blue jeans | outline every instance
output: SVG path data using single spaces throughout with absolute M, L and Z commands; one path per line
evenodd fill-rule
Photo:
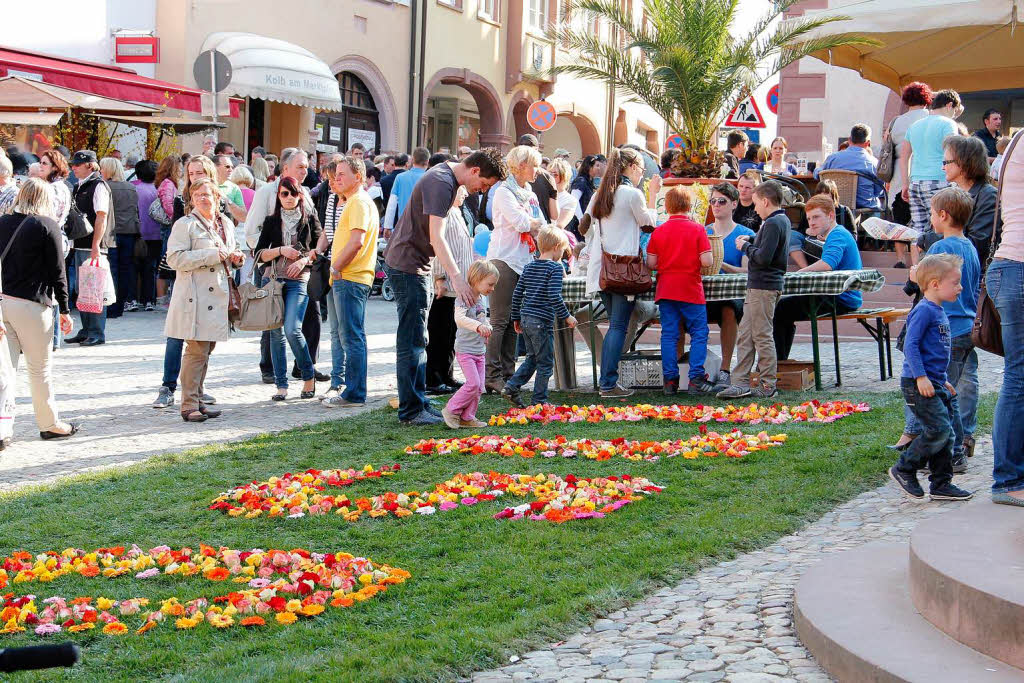
M 680 321 L 684 322 L 686 331 L 691 337 L 689 357 L 689 377 L 691 381 L 705 379 L 706 375 L 704 365 L 706 360 L 709 331 L 706 305 L 667 300 L 658 301 L 660 322 L 662 330 L 661 339 L 661 351 L 663 376 L 666 381 L 679 379 L 679 371 L 677 353 L 677 345 L 681 334 Z
M 60 328 L 59 307 L 55 304 L 53 307 L 54 326 L 53 343 L 53 349 L 55 350 L 61 347 L 61 342 L 63 338 L 63 335 Z
M 101 341 L 105 341 L 106 307 L 103 307 L 100 313 L 86 313 L 79 311 L 82 325 L 82 329 L 81 334 L 88 339 L 97 339 Z M 82 265 L 90 259 L 90 251 L 87 250 L 75 249 L 76 284 L 78 274 Z
M 627 299 L 624 295 L 602 291 L 599 296 L 607 312 L 609 321 L 609 329 L 604 338 L 600 366 L 599 390 L 605 391 L 613 389 L 618 383 L 618 367 L 625 341 L 626 329 L 635 304 L 635 300 Z
M 367 392 L 367 346 L 364 325 L 366 304 L 370 291 L 369 285 L 344 280 L 335 280 L 330 293 L 339 321 L 340 335 L 344 345 L 343 358 L 345 362 L 344 373 L 346 380 L 346 387 L 342 395 L 345 400 L 357 403 L 365 403 Z M 332 385 L 335 376 L 341 374 L 341 369 L 332 366 Z M 332 358 L 335 357 L 332 337 Z
M 922 432 L 901 455 L 895 467 L 898 471 L 909 474 L 914 474 L 927 465 L 930 469 L 930 490 L 934 491 L 952 480 L 952 459 L 954 439 L 952 424 L 954 417 L 954 408 L 951 396 L 947 389 L 934 383 L 934 396 L 925 398 L 918 390 L 916 380 L 912 378 L 901 378 L 901 389 L 906 403 L 922 426 Z
M 954 434 L 954 450 L 958 454 L 963 450 L 964 435 L 972 435 L 977 422 L 976 416 L 978 397 L 977 356 L 971 341 L 970 334 L 954 337 L 951 341 L 951 355 L 947 370 L 947 381 L 956 388 L 957 394 L 950 398 L 954 410 L 951 423 Z M 904 406 L 905 424 L 904 434 L 919 436 L 923 430 L 921 423 L 907 405 Z M 972 380 L 965 371 L 968 358 L 973 355 L 974 361 L 973 386 L 970 386 Z M 963 418 L 965 405 L 970 409 L 971 431 L 967 431 Z
M 304 381 L 308 381 L 314 379 L 314 370 L 307 345 L 301 330 L 302 322 L 308 302 L 306 285 L 305 281 L 282 279 L 283 287 L 284 317 L 283 327 L 270 330 L 270 347 L 276 387 L 280 389 L 288 389 L 288 367 L 286 354 L 286 340 L 291 349 Z
M 996 409 L 993 431 L 994 461 L 992 492 L 1012 492 L 1024 490 L 1024 263 L 1002 259 L 993 259 L 986 276 L 986 290 L 1000 313 L 1005 362 L 1003 381 Z
M 329 332 L 331 345 L 332 365 L 330 384 L 331 389 L 341 390 L 344 385 L 345 357 L 345 349 L 342 337 L 339 317 L 332 286 L 332 290 L 328 292 L 326 299 L 327 320 L 329 325 Z
M 398 316 L 398 324 L 396 338 L 396 370 L 399 399 L 399 420 L 412 420 L 425 410 L 428 403 L 426 392 L 426 342 L 425 333 L 429 302 L 429 276 L 403 272 L 385 266 L 390 281 L 394 290 Z
M 525 315 L 520 322 L 522 332 L 519 337 L 525 345 L 526 357 L 514 374 L 505 385 L 515 393 L 536 373 L 534 384 L 533 403 L 546 403 L 548 399 L 548 386 L 554 365 L 553 347 L 554 339 L 553 322 Z
M 180 373 L 183 350 L 185 340 L 167 337 L 165 345 L 164 366 L 162 386 L 167 387 L 172 393 L 176 390 L 178 380 Z

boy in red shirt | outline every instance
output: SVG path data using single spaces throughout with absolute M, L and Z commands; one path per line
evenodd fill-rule
M 680 336 L 680 321 L 684 323 L 691 340 L 689 360 L 689 379 L 688 392 L 696 394 L 709 394 L 715 391 L 715 385 L 709 381 L 704 368 L 709 333 L 707 320 L 706 303 L 701 276 L 701 267 L 713 265 L 713 256 L 705 228 L 686 216 L 692 207 L 692 195 L 683 186 L 675 186 L 667 192 L 664 205 L 671 218 L 656 229 L 647 245 L 647 265 L 657 272 L 656 301 L 658 305 L 661 325 L 661 351 L 665 395 L 674 395 L 679 389 L 679 375 L 677 346 Z

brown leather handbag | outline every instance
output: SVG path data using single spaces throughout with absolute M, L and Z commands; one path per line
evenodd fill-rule
M 651 273 L 643 259 L 642 251 L 638 245 L 638 255 L 627 255 L 609 254 L 603 248 L 603 229 L 601 239 L 601 272 L 599 280 L 600 290 L 627 296 L 641 294 L 653 288 L 653 281 Z M 601 221 L 597 221 L 599 228 Z
M 1004 351 L 1001 330 L 1001 319 L 996 305 L 987 294 L 984 274 L 987 272 L 997 248 L 996 237 L 996 230 L 1000 216 L 1001 199 L 1005 175 L 1006 164 L 1021 136 L 1018 132 L 1011 142 L 1003 157 L 1004 161 L 1003 167 L 1004 172 L 1000 173 L 989 254 L 985 266 L 981 280 L 976 315 L 972 328 L 971 337 L 972 343 L 975 347 L 1003 357 Z

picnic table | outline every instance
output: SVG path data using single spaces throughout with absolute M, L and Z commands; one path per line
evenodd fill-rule
M 818 297 L 837 296 L 847 291 L 875 292 L 881 289 L 885 282 L 884 276 L 876 269 L 806 272 L 787 272 L 784 277 L 783 296 L 808 296 L 808 316 L 812 322 L 811 329 L 816 390 L 821 390 L 820 354 L 817 322 L 823 302 Z M 747 273 L 729 273 L 702 277 L 706 301 L 718 301 L 745 298 Z M 563 299 L 572 310 L 577 310 L 597 298 L 587 296 L 585 276 L 568 276 L 563 279 L 562 292 Z M 836 318 L 833 314 L 833 339 L 837 369 L 839 356 Z M 654 289 L 636 296 L 641 300 L 654 300 Z M 592 370 L 595 387 L 597 384 L 597 359 L 592 355 Z M 594 346 L 594 324 L 590 325 L 591 347 Z M 567 352 L 571 349 L 556 349 L 556 356 L 560 352 Z

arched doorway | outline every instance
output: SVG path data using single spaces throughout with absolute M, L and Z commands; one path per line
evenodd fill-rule
M 365 150 L 380 150 L 381 145 L 379 113 L 374 99 L 368 88 L 358 76 L 351 72 L 345 71 L 337 74 L 343 107 L 342 112 L 323 112 L 316 115 L 314 125 L 319 134 L 318 151 L 329 152 L 346 152 L 357 142 L 362 144 Z
M 461 145 L 474 148 L 494 146 L 504 149 L 511 143 L 511 137 L 505 134 L 500 99 L 496 89 L 485 78 L 467 69 L 448 68 L 438 71 L 427 84 L 424 90 L 424 112 L 422 122 L 421 140 L 433 153 L 446 149 L 454 154 Z
M 382 151 L 393 152 L 406 149 L 408 145 L 400 134 L 404 127 L 399 121 L 398 108 L 387 79 L 375 63 L 362 55 L 346 55 L 331 65 L 331 72 L 337 75 L 347 71 L 357 76 L 369 90 L 378 113 L 379 133 L 379 147 Z
M 602 153 L 601 137 L 596 126 L 587 116 L 571 110 L 558 111 L 558 119 L 551 132 L 561 129 L 565 130 L 565 125 L 570 125 L 574 128 L 579 141 L 580 157 L 588 155 Z M 572 152 L 572 148 L 566 147 Z
M 521 136 L 528 133 L 536 134 L 527 121 L 527 113 L 530 105 L 534 102 L 534 98 L 523 91 L 518 91 L 513 97 L 509 109 L 507 129 L 508 134 L 515 142 Z

